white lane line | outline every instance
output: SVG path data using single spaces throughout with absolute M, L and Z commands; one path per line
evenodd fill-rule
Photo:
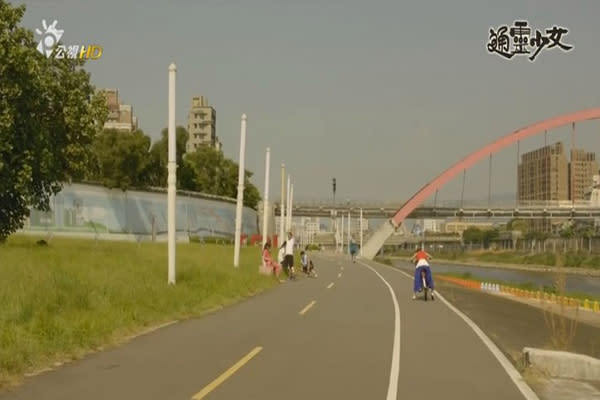
M 400 370 L 400 311 L 398 302 L 394 291 L 389 283 L 372 267 L 360 261 L 357 262 L 372 270 L 384 283 L 388 288 L 392 297 L 394 308 L 395 319 L 394 328 L 394 336 L 392 352 L 392 358 L 388 390 L 386 400 L 397 400 L 399 374 Z
M 327 289 L 329 289 L 333 287 L 334 285 L 333 281 L 332 283 L 330 283 L 327 287 Z
M 339 273 L 338 276 L 338 278 L 341 278 L 342 274 L 343 273 Z
M 315 300 L 314 300 L 310 302 L 305 308 L 301 310 L 299 314 L 302 315 L 303 315 L 312 307 L 313 307 L 316 302 Z
M 436 292 L 437 298 L 441 299 L 443 303 L 459 316 L 477 335 L 496 358 L 514 383 L 523 395 L 526 400 L 540 400 L 537 395 L 529 386 L 518 371 L 500 350 L 478 326 L 467 316 L 455 307 L 449 302 L 437 291 Z M 411 280 L 415 278 L 404 271 L 384 264 L 379 264 L 401 274 Z

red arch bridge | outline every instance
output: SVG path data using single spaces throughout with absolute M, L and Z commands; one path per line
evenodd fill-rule
M 394 212 L 392 216 L 373 233 L 365 244 L 362 252 L 364 257 L 371 259 L 375 256 L 383 244 L 400 226 L 406 218 L 426 214 L 426 208 L 421 207 L 426 200 L 456 176 L 470 168 L 480 161 L 498 152 L 513 144 L 518 143 L 523 140 L 559 127 L 571 124 L 573 129 L 573 137 L 575 132 L 575 124 L 584 121 L 600 119 L 600 107 L 566 114 L 538 122 L 526 127 L 516 130 L 473 152 L 444 171 L 424 186 Z M 578 217 L 578 213 L 587 212 L 588 217 L 598 214 L 598 210 L 589 206 L 587 211 L 580 207 L 563 208 L 564 212 Z M 541 216 L 555 216 L 559 210 L 542 206 L 540 211 L 538 206 L 535 212 Z M 516 211 L 520 214 L 525 212 L 534 213 L 534 209 L 518 208 L 518 212 L 514 207 L 511 213 Z M 486 209 L 482 211 L 487 214 L 491 214 L 496 211 L 500 214 L 500 210 Z M 468 213 L 467 209 L 463 208 L 463 214 Z M 440 209 L 434 211 L 439 214 Z M 435 213 L 432 208 L 431 213 Z
M 567 204 L 521 204 L 517 206 L 497 206 L 493 207 L 477 206 L 454 207 L 450 206 L 420 206 L 413 209 L 404 219 L 440 218 L 518 218 L 529 219 L 562 218 L 581 219 L 600 218 L 600 207 L 582 203 L 572 204 Z M 354 206 L 347 208 L 335 208 L 338 218 L 350 214 L 352 218 L 357 218 L 362 210 L 363 218 L 393 218 L 398 211 L 398 207 L 378 206 Z M 332 217 L 334 209 L 330 206 L 299 205 L 292 207 L 292 216 L 297 217 Z M 274 215 L 280 215 L 280 209 L 277 204 L 274 208 Z

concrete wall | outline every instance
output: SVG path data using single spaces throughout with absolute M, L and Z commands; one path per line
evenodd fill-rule
M 26 225 L 24 231 L 45 231 L 79 233 L 122 234 L 145 236 L 153 235 L 153 226 L 157 237 L 167 234 L 167 194 L 150 192 L 111 190 L 101 186 L 75 184 L 64 186 L 63 190 L 51 198 L 51 212 L 46 213 L 33 209 Z M 235 202 L 195 197 L 178 193 L 176 211 L 176 227 L 179 235 L 216 236 L 233 237 L 235 232 Z M 252 235 L 259 232 L 257 212 L 244 206 L 242 229 L 243 234 Z

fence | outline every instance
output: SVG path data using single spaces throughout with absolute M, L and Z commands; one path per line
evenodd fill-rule
M 51 212 L 45 212 L 32 209 L 23 231 L 28 232 L 62 232 L 80 236 L 92 234 L 108 237 L 116 237 L 124 235 L 141 239 L 155 236 L 165 238 L 167 233 L 167 191 L 144 192 L 140 191 L 124 191 L 86 184 L 64 185 L 63 190 L 50 198 Z M 178 192 L 176 204 L 176 230 L 179 237 L 197 236 L 201 237 L 208 236 L 233 237 L 235 233 L 235 221 L 236 207 L 235 200 L 187 192 Z M 259 233 L 258 216 L 256 211 L 248 207 L 243 208 L 242 232 L 246 237 Z
M 498 241 L 491 245 L 497 249 L 510 250 L 510 249 L 521 252 L 535 253 L 556 252 L 580 251 L 594 253 L 600 253 L 600 238 L 595 237 L 591 238 L 559 238 L 537 239 L 519 239 L 514 243 L 507 241 Z

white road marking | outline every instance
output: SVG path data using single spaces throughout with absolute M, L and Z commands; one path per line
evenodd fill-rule
M 306 313 L 306 312 L 317 302 L 313 300 L 302 310 L 301 310 L 299 314 L 302 315 Z
M 500 350 L 478 326 L 467 316 L 455 307 L 449 302 L 437 291 L 436 292 L 437 298 L 441 299 L 444 304 L 465 321 L 468 326 L 472 329 L 496 358 L 514 383 L 523 395 L 526 400 L 540 400 L 537 395 L 529 386 L 518 371 Z M 403 271 L 393 267 L 383 264 L 379 264 L 397 272 L 413 281 L 414 277 Z
M 395 319 L 394 330 L 394 336 L 392 352 L 392 359 L 388 389 L 386 400 L 397 400 L 399 374 L 400 370 L 400 311 L 398 302 L 394 291 L 389 283 L 372 267 L 358 260 L 358 263 L 372 270 L 384 283 L 388 288 L 392 297 L 394 308 Z

